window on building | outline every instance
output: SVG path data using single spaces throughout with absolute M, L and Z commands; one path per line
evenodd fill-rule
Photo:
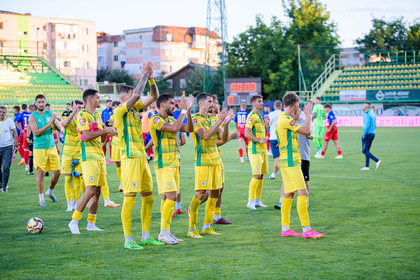
M 82 86 L 88 86 L 88 79 L 80 79 L 79 83 L 81 87 Z
M 103 48 L 103 43 L 97 43 L 97 47 L 98 49 Z
M 118 42 L 114 42 L 113 46 L 116 47 L 118 47 Z
M 88 52 L 88 45 L 80 45 L 79 48 L 80 51 L 83 52 Z
M 98 56 L 98 62 L 102 62 L 103 58 L 102 56 Z
M 28 50 L 26 49 L 24 49 L 23 52 L 24 54 L 28 54 Z
M 142 50 L 139 51 L 140 55 L 142 55 Z
M 142 39 L 142 35 L 139 35 L 139 39 Z
M 165 50 L 165 56 L 169 56 L 168 57 L 172 55 L 172 54 L 171 50 Z
M 0 22 L 0 29 L 3 29 L 3 22 Z
M 89 67 L 89 62 L 84 62 L 81 64 L 81 68 L 84 69 L 88 69 Z
M 186 80 L 184 79 L 180 79 L 180 87 L 181 89 L 185 89 L 186 87 Z
M 188 43 L 188 48 L 192 48 L 192 43 Z
M 114 56 L 114 61 L 118 61 L 118 56 L 116 56 L 118 55 Z
M 71 67 L 71 61 L 64 61 L 64 67 Z
M 47 30 L 47 25 L 44 25 L 42 29 L 45 33 Z
M 18 31 L 18 36 L 27 36 L 28 35 L 27 31 Z
M 88 35 L 88 28 L 85 28 L 81 27 L 80 29 L 79 27 L 79 34 L 82 35 Z
M 169 66 L 169 72 L 172 72 L 172 66 Z
M 51 27 L 51 31 L 54 32 L 55 32 L 55 24 L 52 24 Z
M 46 52 L 47 48 L 47 43 L 43 43 L 43 50 L 45 50 Z
M 181 50 L 183 51 L 180 51 L 181 55 L 181 57 L 185 57 L 185 50 Z
M 171 79 L 167 79 L 169 80 L 165 80 L 169 83 L 169 88 L 173 88 L 173 80 Z
M 167 37 L 167 41 L 173 41 L 173 35 L 171 34 L 167 34 L 166 37 Z

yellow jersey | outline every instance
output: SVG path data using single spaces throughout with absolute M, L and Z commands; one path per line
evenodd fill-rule
M 253 111 L 251 111 L 248 115 L 246 122 L 246 128 L 250 128 L 251 130 L 252 135 L 253 135 L 258 138 L 262 139 L 266 137 L 266 127 L 264 121 L 259 114 L 258 114 Z M 267 154 L 267 151 L 266 144 L 264 144 L 256 142 L 250 140 L 248 145 L 248 149 L 250 149 L 252 154 Z
M 102 147 L 101 136 L 95 138 L 88 141 L 81 140 L 81 147 L 82 161 L 91 160 L 91 159 L 96 160 L 105 160 L 105 159 Z M 78 113 L 77 120 L 77 126 L 79 133 L 86 130 L 90 130 L 89 124 L 93 122 L 97 122 L 99 131 L 103 129 L 103 127 L 100 115 L 96 112 L 93 114 L 84 109 Z
M 116 146 L 120 147 L 121 143 L 119 136 L 115 135 L 116 136 L 113 136 L 111 144 L 112 146 Z M 115 120 L 114 115 L 111 115 L 110 119 L 114 120 L 114 129 L 115 127 Z
M 199 136 L 196 131 L 202 128 L 206 131 L 210 130 L 213 125 L 217 122 L 217 118 L 211 115 L 207 118 L 198 113 L 192 117 L 194 128 L 193 136 L 193 140 L 195 148 L 195 160 L 196 166 L 215 166 L 221 162 L 220 154 L 217 148 L 217 144 L 216 143 L 219 138 L 218 132 L 212 135 L 210 139 L 206 141 Z
M 77 124 L 75 120 L 71 120 L 71 122 L 65 128 L 63 125 L 64 131 L 64 135 L 63 152 L 62 150 L 63 155 L 70 156 L 80 156 L 81 150 L 80 146 L 81 146 L 80 134 L 78 133 L 77 128 Z M 64 115 L 62 118 L 62 122 L 68 118 Z
M 149 125 L 149 129 L 150 135 L 153 141 L 155 149 L 154 158 L 154 168 L 159 169 L 165 167 L 180 166 L 177 148 L 177 133 L 173 133 L 161 131 L 161 127 L 166 123 L 172 124 L 176 121 L 173 117 L 169 117 L 166 119 L 160 115 L 155 115 L 150 118 Z
M 279 148 L 280 153 L 279 162 L 280 167 L 292 167 L 301 165 L 301 158 L 298 139 L 299 135 L 295 132 L 302 126 L 286 113 L 282 111 L 277 120 L 276 129 L 276 134 L 278 142 Z
M 142 135 L 141 122 L 139 113 L 144 107 L 144 101 L 139 101 L 133 106 L 131 110 L 127 110 L 127 103 L 122 104 L 114 110 L 114 126 L 117 130 L 121 145 L 121 159 L 140 157 L 146 157 L 146 154 Z

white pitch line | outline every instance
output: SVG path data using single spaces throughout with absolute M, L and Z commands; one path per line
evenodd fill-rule
M 325 175 L 312 175 L 312 174 L 309 176 L 314 177 L 318 177 L 333 178 L 352 179 L 372 180 L 385 181 L 407 182 L 413 182 L 420 183 L 420 181 L 414 180 L 397 179 L 381 178 L 376 178 L 356 177 L 347 177 L 343 176 Z M 225 170 L 225 172 L 229 172 L 246 173 L 252 173 L 252 171 L 238 170 Z M 181 168 L 184 169 L 194 170 L 194 168 Z

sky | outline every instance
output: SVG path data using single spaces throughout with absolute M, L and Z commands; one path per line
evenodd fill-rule
M 44 0 L 40 2 L 31 0 L 15 0 L 13 1 L 4 1 L 0 6 L 0 10 L 10 11 L 20 13 L 30 13 L 34 16 L 86 20 L 91 20 L 96 22 L 97 31 L 103 31 L 113 35 L 122 34 L 123 30 L 150 27 L 158 25 L 168 25 L 188 27 L 197 26 L 206 27 L 207 0 L 157 0 L 151 1 L 135 0 L 74 0 L 70 1 L 60 0 Z M 361 37 L 369 31 L 372 26 L 372 18 L 383 18 L 387 20 L 401 16 L 407 21 L 412 22 L 416 17 L 420 19 L 420 0 L 353 0 L 349 1 L 339 0 L 320 0 L 326 5 L 332 19 L 337 25 L 343 48 L 356 46 L 354 40 Z M 228 42 L 232 41 L 233 37 L 246 30 L 248 26 L 255 26 L 255 18 L 257 14 L 261 14 L 267 24 L 274 15 L 286 23 L 287 19 L 284 13 L 281 0 L 226 0 L 226 6 L 228 37 Z

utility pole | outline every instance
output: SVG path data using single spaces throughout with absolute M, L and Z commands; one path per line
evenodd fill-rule
M 222 47 L 221 58 L 221 65 L 223 73 L 223 79 L 222 83 L 224 90 L 224 96 L 226 101 L 226 93 L 225 82 L 226 78 L 225 69 L 225 65 L 227 57 L 226 51 L 227 31 L 227 20 L 226 13 L 225 0 L 208 0 L 207 11 L 206 38 L 205 63 L 204 67 L 205 71 L 204 76 L 204 81 L 203 92 L 210 92 L 212 88 L 213 84 L 212 74 L 215 74 L 210 65 L 213 59 L 214 49 L 212 51 L 212 47 L 217 49 L 218 48 L 217 44 L 212 46 L 211 33 L 213 32 L 220 37 L 218 42 L 220 42 Z

